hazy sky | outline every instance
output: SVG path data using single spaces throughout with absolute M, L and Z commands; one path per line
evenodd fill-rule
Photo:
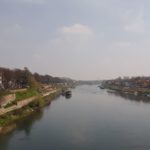
M 56 76 L 69 77 L 76 79 L 106 79 L 121 76 L 132 76 L 141 75 L 150 76 L 150 1 L 148 0 L 0 0 L 0 67 L 19 68 L 28 67 L 33 72 L 38 72 L 42 74 L 48 74 Z

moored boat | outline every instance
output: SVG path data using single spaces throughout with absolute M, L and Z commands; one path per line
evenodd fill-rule
M 62 93 L 63 96 L 70 95 L 72 94 L 72 91 L 70 90 L 63 90 Z
M 106 89 L 101 85 L 97 86 L 101 89 Z
M 73 93 L 69 90 L 68 89 L 65 93 L 65 95 L 71 95 Z

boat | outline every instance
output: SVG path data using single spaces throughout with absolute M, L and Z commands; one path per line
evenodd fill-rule
M 73 93 L 69 90 L 68 89 L 65 93 L 65 95 L 71 95 Z
M 101 89 L 106 89 L 101 85 L 97 86 Z
M 116 93 L 116 91 L 114 90 L 108 89 L 107 92 L 110 93 Z
M 72 91 L 70 90 L 62 90 L 62 95 L 64 96 L 73 94 L 72 93 Z
M 65 95 L 66 100 L 67 99 L 70 99 L 72 96 L 72 94 L 67 94 L 69 95 Z

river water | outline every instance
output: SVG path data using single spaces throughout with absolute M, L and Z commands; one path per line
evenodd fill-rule
M 80 86 L 72 90 L 72 97 L 67 99 L 65 97 L 61 96 L 54 101 L 48 106 L 43 109 L 44 110 L 33 115 L 29 118 L 22 121 L 18 124 L 16 129 L 12 132 L 4 136 L 4 135 L 0 137 L 0 150 L 150 150 L 150 103 L 141 99 L 136 99 L 126 96 L 111 94 L 105 90 L 101 90 L 96 86 Z

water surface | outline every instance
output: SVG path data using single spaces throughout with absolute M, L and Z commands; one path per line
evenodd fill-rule
M 61 96 L 54 101 L 41 112 L 39 112 L 35 115 L 31 116 L 30 119 L 26 119 L 18 124 L 17 129 L 11 133 L 7 135 L 0 137 L 0 150 L 67 150 L 150 150 L 150 103 L 144 103 L 144 101 L 136 101 L 136 99 L 128 97 L 123 98 L 123 97 L 116 95 L 107 93 L 105 90 L 101 90 L 96 86 L 80 86 L 72 91 L 72 96 L 69 100 Z

